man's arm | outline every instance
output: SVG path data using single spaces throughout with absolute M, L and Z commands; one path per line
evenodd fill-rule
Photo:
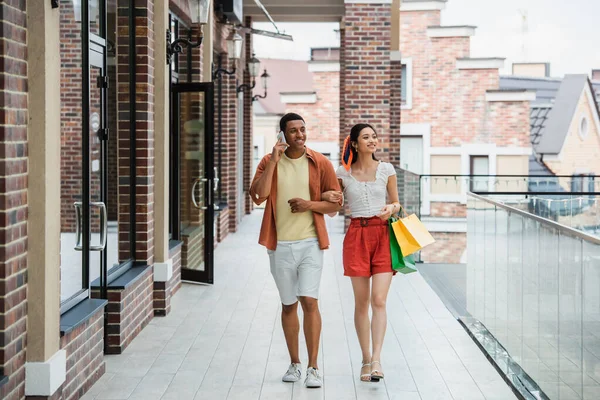
M 327 201 L 312 201 L 295 198 L 289 201 L 293 213 L 310 211 L 322 214 L 331 214 L 336 213 L 342 209 L 343 202 L 343 198 L 340 198 L 339 202 L 335 203 Z M 339 183 L 333 167 L 328 160 L 321 169 L 321 184 L 322 192 L 324 193 L 328 191 L 341 191 Z
M 258 165 L 256 173 L 250 188 L 250 194 L 254 203 L 259 205 L 266 201 L 270 194 L 274 171 L 275 171 L 276 163 L 271 160 L 269 156 L 265 156 Z
M 279 139 L 273 148 L 271 155 L 268 155 L 264 157 L 258 167 L 250 189 L 250 194 L 254 203 L 258 205 L 262 204 L 270 195 L 274 172 L 277 164 L 288 145 Z

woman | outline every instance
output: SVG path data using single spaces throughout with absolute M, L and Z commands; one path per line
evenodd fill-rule
M 384 376 L 381 361 L 381 352 L 387 324 L 386 302 L 392 278 L 395 273 L 392 268 L 388 227 L 388 218 L 400 210 L 398 199 L 396 171 L 391 164 L 378 161 L 375 157 L 378 141 L 376 130 L 370 124 L 358 124 L 353 127 L 344 145 L 342 166 L 338 168 L 337 175 L 343 190 L 345 201 L 349 206 L 352 219 L 344 240 L 343 253 L 344 275 L 351 277 L 355 300 L 355 308 L 354 321 L 363 357 L 360 375 L 361 381 L 380 381 Z M 339 201 L 341 192 L 328 192 L 323 194 L 324 200 L 335 202 Z M 369 320 L 369 304 L 372 309 L 372 321 Z

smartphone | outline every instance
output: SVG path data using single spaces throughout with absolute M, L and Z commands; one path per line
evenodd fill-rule
M 281 141 L 281 143 L 287 144 L 284 133 L 283 131 L 280 131 L 277 136 L 277 141 Z

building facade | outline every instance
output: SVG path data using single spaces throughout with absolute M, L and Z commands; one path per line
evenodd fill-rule
M 252 93 L 240 85 L 253 85 L 246 65 L 253 53 L 251 23 L 267 19 L 253 1 L 237 1 L 240 6 L 230 10 L 225 1 L 214 1 L 207 14 L 201 11 L 205 1 L 178 0 L 106 1 L 33 1 L 7 0 L 0 5 L 1 163 L 0 211 L 3 215 L 0 240 L 0 398 L 13 400 L 27 398 L 79 399 L 104 374 L 104 354 L 122 353 L 151 320 L 171 313 L 171 299 L 185 281 L 213 282 L 212 250 L 228 235 L 236 231 L 243 216 L 253 210 L 247 194 L 253 172 Z M 382 158 L 399 164 L 399 112 L 393 111 L 399 102 L 400 78 L 399 47 L 399 1 L 373 2 L 326 0 L 316 9 L 302 2 L 286 0 L 285 4 L 267 7 L 275 21 L 340 22 L 341 37 L 339 63 L 339 143 L 352 124 L 367 119 L 374 121 L 383 141 Z M 235 30 L 243 39 L 239 55 L 239 43 Z

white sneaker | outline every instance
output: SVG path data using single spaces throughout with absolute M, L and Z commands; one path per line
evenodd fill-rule
M 301 378 L 301 364 L 297 363 L 291 363 L 285 375 L 283 376 L 282 381 L 285 382 L 296 382 L 300 380 Z
M 307 388 L 318 388 L 322 387 L 323 383 L 322 381 L 322 377 L 318 369 L 316 369 L 311 367 L 307 369 L 307 375 L 305 380 L 305 384 Z

